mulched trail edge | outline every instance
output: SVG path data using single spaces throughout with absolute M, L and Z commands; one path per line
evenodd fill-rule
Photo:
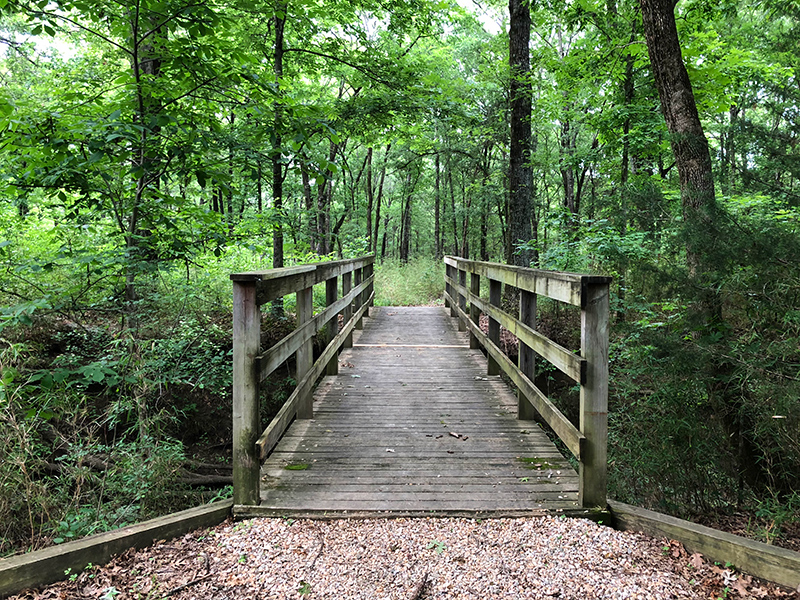
M 699 554 L 689 555 L 679 543 L 614 530 L 586 520 L 549 517 L 509 519 L 379 519 L 318 521 L 269 518 L 227 523 L 119 556 L 103 567 L 94 566 L 42 590 L 27 591 L 11 598 L 29 600 L 62 599 L 139 600 L 161 598 L 188 599 L 381 599 L 426 600 L 442 598 L 489 599 L 493 598 L 574 599 L 782 598 L 800 600 L 800 594 L 761 582 L 723 566 L 706 563 Z

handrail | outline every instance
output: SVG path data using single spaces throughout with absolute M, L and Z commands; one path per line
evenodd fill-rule
M 362 320 L 374 299 L 374 256 L 261 271 L 230 274 L 233 285 L 233 456 L 234 505 L 260 505 L 260 462 L 271 452 L 294 418 L 313 418 L 313 385 L 323 372 L 333 375 L 338 373 L 338 353 L 341 348 L 352 346 L 352 330 L 362 328 Z M 298 385 L 260 437 L 259 400 L 259 383 L 294 354 L 296 358 Z M 260 352 L 261 305 L 292 293 L 297 295 L 297 325 L 295 330 L 270 348 Z M 326 309 L 313 316 L 313 286 L 322 283 L 326 285 Z M 327 326 L 326 347 L 317 361 L 313 362 L 312 339 Z M 336 333 L 339 313 L 343 314 L 344 324 L 340 332 Z M 342 298 L 338 298 L 339 278 L 341 278 Z
M 579 462 L 579 501 L 582 507 L 606 506 L 607 478 L 608 321 L 610 277 L 550 271 L 468 260 L 447 255 L 444 260 L 446 266 L 445 285 L 445 304 L 450 307 L 452 317 L 459 317 L 459 331 L 470 331 L 470 347 L 482 347 L 489 356 L 489 375 L 498 375 L 501 369 L 518 387 L 518 419 L 533 419 L 533 409 L 545 420 Z M 536 298 L 538 294 L 581 308 L 581 355 L 578 356 L 536 331 Z M 580 385 L 580 421 L 578 429 L 569 421 L 534 383 L 535 374 L 534 355 L 544 358 Z M 499 347 L 501 325 L 517 336 L 519 343 L 519 363 L 515 365 Z M 518 288 L 520 295 L 519 315 L 510 315 L 500 307 L 503 284 Z M 489 301 L 480 297 L 480 276 L 489 279 Z M 488 336 L 480 329 L 479 322 L 481 312 L 489 317 Z M 467 272 L 471 277 L 469 289 L 466 284 Z

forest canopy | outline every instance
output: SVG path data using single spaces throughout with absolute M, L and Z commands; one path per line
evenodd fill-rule
M 0 0 L 0 424 L 0 554 L 111 528 L 228 491 L 193 487 L 184 470 L 230 444 L 228 431 L 212 427 L 230 411 L 230 273 L 375 253 L 389 285 L 399 272 L 422 283 L 402 302 L 431 302 L 442 284 L 442 255 L 613 275 L 609 493 L 620 500 L 692 517 L 743 510 L 757 516 L 762 540 L 781 538 L 783 526 L 800 519 L 800 136 L 796 2 L 777 0 L 758 2 L 575 0 L 525 3 L 371 0 L 192 0 Z M 674 16 L 675 43 L 697 119 L 690 137 L 666 110 L 659 64 L 669 57 L 648 15 Z M 707 148 L 704 204 L 680 163 L 699 147 Z M 545 369 L 539 375 L 568 415 L 572 391 Z M 539 322 L 557 335 L 567 317 L 558 305 L 543 304 Z M 279 403 L 286 388 L 276 381 L 270 402 Z

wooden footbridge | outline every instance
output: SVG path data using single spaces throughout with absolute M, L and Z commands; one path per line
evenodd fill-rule
M 606 430 L 609 278 L 519 268 L 447 257 L 445 307 L 373 308 L 373 256 L 358 259 L 231 275 L 234 291 L 234 511 L 236 515 L 518 515 L 552 511 L 581 513 L 606 507 Z M 536 331 L 536 299 L 538 295 L 576 306 L 581 314 L 581 354 L 565 349 Z M 533 384 L 536 355 L 547 360 L 580 385 L 580 423 L 573 425 Z M 261 305 L 294 292 L 297 296 L 297 329 L 270 349 L 261 349 Z M 266 427 L 260 422 L 259 383 L 289 359 L 296 361 L 297 388 Z M 519 362 L 513 363 L 499 347 L 501 326 L 519 338 Z M 520 311 L 513 315 L 501 310 L 503 285 L 516 288 Z M 579 464 L 577 474 L 538 423 L 547 424 Z M 313 314 L 314 286 L 325 284 L 325 308 Z M 314 362 L 312 342 L 315 335 L 327 344 Z M 479 326 L 481 313 L 488 315 L 488 335 Z M 516 394 L 500 376 L 502 371 L 515 386 Z

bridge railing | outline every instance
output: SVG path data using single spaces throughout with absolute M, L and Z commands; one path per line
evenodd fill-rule
M 518 390 L 518 419 L 533 419 L 536 412 L 549 425 L 579 462 L 579 503 L 584 507 L 607 506 L 607 423 L 609 290 L 611 278 L 525 268 L 493 263 L 473 261 L 447 256 L 444 260 L 446 265 L 445 302 L 454 317 L 459 317 L 459 330 L 470 332 L 470 348 L 485 348 L 489 358 L 488 375 L 498 375 L 501 370 L 513 381 Z M 579 356 L 536 331 L 536 315 L 537 295 L 581 307 L 581 350 Z M 538 354 L 580 385 L 580 425 L 576 428 L 535 384 L 535 369 L 534 358 Z M 517 337 L 519 344 L 518 363 L 514 364 L 500 348 L 500 329 L 501 325 Z M 511 286 L 519 290 L 519 314 L 512 315 L 501 309 L 502 285 Z M 489 300 L 481 298 L 481 276 L 488 279 Z M 479 323 L 481 313 L 488 315 L 488 335 L 484 334 Z M 467 273 L 471 279 L 467 288 Z
M 258 272 L 235 273 L 230 276 L 233 283 L 233 459 L 234 505 L 260 505 L 259 481 L 261 461 L 270 453 L 294 419 L 313 418 L 313 385 L 324 370 L 329 375 L 338 374 L 338 353 L 341 348 L 352 346 L 352 331 L 362 327 L 362 316 L 369 316 L 368 309 L 374 298 L 373 281 L 374 255 L 356 259 L 312 264 Z M 296 388 L 262 434 L 259 413 L 259 384 L 293 355 L 296 360 Z M 297 321 L 295 330 L 269 349 L 261 350 L 261 305 L 296 292 L 296 309 Z M 326 308 L 317 314 L 313 314 L 313 286 L 325 283 Z M 327 344 L 317 362 L 313 360 L 312 340 L 324 327 Z M 343 327 L 338 330 L 338 316 L 343 314 Z M 342 295 L 339 299 L 339 277 Z

